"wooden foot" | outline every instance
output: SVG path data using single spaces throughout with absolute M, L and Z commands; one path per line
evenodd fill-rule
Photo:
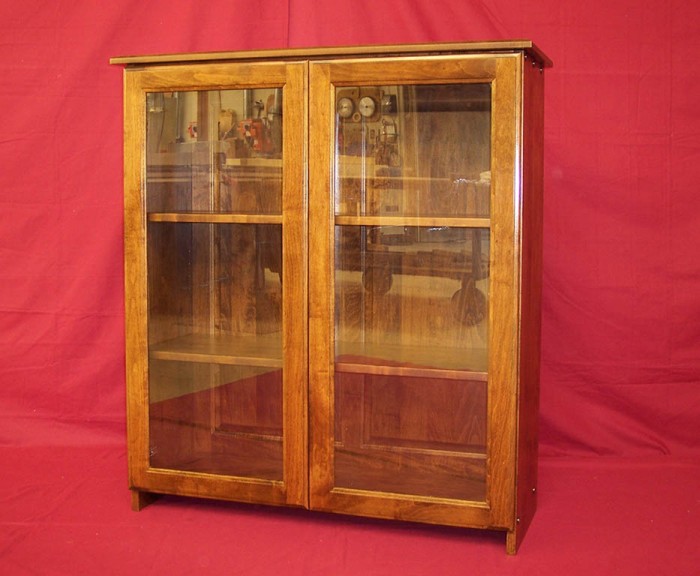
M 150 504 L 157 499 L 159 495 L 134 489 L 131 490 L 132 511 L 139 511 Z
M 514 555 L 517 553 L 517 549 L 519 544 L 519 540 L 517 532 L 517 528 L 507 532 L 506 539 L 506 551 L 508 555 Z

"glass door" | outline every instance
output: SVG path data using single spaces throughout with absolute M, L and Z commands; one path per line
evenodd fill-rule
M 514 318 L 505 318 L 517 310 L 513 277 L 515 140 L 514 67 L 512 58 L 439 58 L 320 64 L 312 68 L 311 137 L 327 134 L 333 148 L 312 167 L 312 177 L 330 185 L 324 187 L 312 180 L 312 234 L 318 234 L 316 259 L 324 261 L 329 281 L 311 282 L 312 303 L 319 319 L 319 332 L 312 325 L 311 337 L 320 354 L 311 357 L 312 406 L 323 405 L 328 416 L 313 433 L 312 506 L 394 517 L 414 514 L 428 521 L 463 524 L 504 519 L 491 505 L 497 488 L 511 475 L 512 431 L 498 426 L 513 410 L 507 397 L 515 389 L 511 363 L 502 364 L 514 348 Z M 331 225 L 320 223 L 326 210 L 331 214 Z M 320 366 L 327 361 L 332 369 L 324 372 Z M 322 328 L 321 317 L 333 328 Z M 465 513 L 466 503 L 477 511 Z
M 142 419 L 148 441 L 138 465 L 148 482 L 156 483 L 174 471 L 197 478 L 198 490 L 215 495 L 226 487 L 229 497 L 240 498 L 231 482 L 239 482 L 250 499 L 304 504 L 306 496 L 304 476 L 297 468 L 305 461 L 305 333 L 302 320 L 306 315 L 305 292 L 304 201 L 303 149 L 297 145 L 303 138 L 303 68 L 298 65 L 261 65 L 253 68 L 228 65 L 192 67 L 186 72 L 138 73 L 140 106 L 145 119 L 144 166 L 141 184 L 145 242 L 145 295 L 141 327 L 147 346 L 147 378 L 143 391 L 148 399 Z

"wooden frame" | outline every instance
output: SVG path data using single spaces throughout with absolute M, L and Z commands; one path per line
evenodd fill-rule
M 127 402 L 127 422 L 130 483 L 134 496 L 134 508 L 139 508 L 150 500 L 153 493 L 169 493 L 291 505 L 306 505 L 307 418 L 306 379 L 306 281 L 307 256 L 305 242 L 306 187 L 304 146 L 297 146 L 293 137 L 285 139 L 283 178 L 284 184 L 282 214 L 275 218 L 220 214 L 160 215 L 151 219 L 157 221 L 216 223 L 276 222 L 282 225 L 284 246 L 283 265 L 285 280 L 283 284 L 283 300 L 296 305 L 283 307 L 283 347 L 288 352 L 281 360 L 284 376 L 284 481 L 267 481 L 153 468 L 149 462 L 149 392 L 147 268 L 145 154 L 145 94 L 149 92 L 228 89 L 244 89 L 251 86 L 285 87 L 285 130 L 291 135 L 303 135 L 305 121 L 305 66 L 301 64 L 262 64 L 254 68 L 228 63 L 198 66 L 196 71 L 178 66 L 130 69 L 125 71 L 125 237 Z
M 140 509 L 159 493 L 304 507 L 339 513 L 505 531 L 508 553 L 516 551 L 534 514 L 536 503 L 542 228 L 543 132 L 543 69 L 552 64 L 533 43 L 519 41 L 208 53 L 114 58 L 111 63 L 125 65 L 125 263 L 128 462 L 134 509 Z M 488 232 L 488 354 L 467 370 L 462 359 L 446 361 L 440 370 L 423 366 L 369 364 L 352 354 L 338 360 L 336 345 L 336 264 L 336 227 L 451 227 Z M 335 90 L 391 85 L 424 86 L 486 84 L 490 93 L 490 214 L 447 215 L 413 214 L 397 217 L 375 214 L 337 213 L 333 200 L 335 185 Z M 200 103 L 198 120 L 203 132 L 211 130 L 206 111 L 208 94 L 218 90 L 242 90 L 257 88 L 284 89 L 281 210 L 261 214 L 232 210 L 150 210 L 147 205 L 146 97 L 151 93 L 198 91 Z M 465 390 L 486 390 L 483 455 L 474 461 L 485 486 L 466 498 L 439 491 L 434 495 L 337 483 L 336 420 L 341 377 L 361 377 L 370 391 L 376 382 L 431 378 L 439 373 L 444 382 L 465 381 Z M 153 327 L 149 327 L 149 299 L 160 297 L 152 285 L 149 249 L 149 226 L 207 226 L 210 231 L 229 226 L 280 226 L 282 231 L 281 336 L 250 339 L 250 348 L 232 354 L 227 340 L 191 335 L 177 347 L 152 341 Z M 181 362 L 234 366 L 246 363 L 283 371 L 282 476 L 265 478 L 160 466 L 153 453 L 149 415 L 154 410 L 149 383 L 159 362 Z M 415 348 L 405 354 L 435 356 L 437 352 Z M 418 399 L 424 393 L 419 383 L 410 388 Z
M 397 518 L 463 526 L 490 526 L 508 528 L 514 526 L 514 479 L 517 364 L 518 243 L 513 198 L 518 159 L 517 148 L 519 61 L 515 56 L 437 56 L 406 60 L 401 58 L 391 59 L 311 63 L 311 148 L 324 152 L 311 157 L 311 247 L 322 267 L 315 267 L 317 280 L 312 284 L 311 301 L 311 401 L 312 407 L 311 504 L 313 508 L 371 516 Z M 492 152 L 494 172 L 493 214 L 490 220 L 499 224 L 496 228 L 488 224 L 496 234 L 491 266 L 493 293 L 491 299 L 492 351 L 489 361 L 489 411 L 490 427 L 488 476 L 491 480 L 486 502 L 449 502 L 436 498 L 418 500 L 414 497 L 348 490 L 334 487 L 332 434 L 333 418 L 333 336 L 329 329 L 333 316 L 333 255 L 332 208 L 327 190 L 333 186 L 332 164 L 332 120 L 326 111 L 332 109 L 331 98 L 333 87 L 361 83 L 437 83 L 470 81 L 489 82 L 493 86 L 494 100 L 493 122 L 495 147 Z

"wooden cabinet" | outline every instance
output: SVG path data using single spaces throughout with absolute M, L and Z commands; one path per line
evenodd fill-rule
M 514 553 L 534 513 L 536 495 L 542 202 L 543 70 L 550 62 L 530 41 L 390 46 L 114 58 L 125 67 L 125 249 L 129 481 L 136 510 L 157 494 L 173 494 L 302 507 L 349 514 L 506 531 L 508 552 Z

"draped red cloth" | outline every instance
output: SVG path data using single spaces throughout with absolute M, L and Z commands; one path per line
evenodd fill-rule
M 0 374 L 0 573 L 9 574 L 158 574 L 162 573 L 301 574 L 463 574 L 478 571 L 482 574 L 693 574 L 700 563 L 700 548 L 690 543 L 691 528 L 700 522 L 700 255 L 700 113 L 700 4 L 694 2 L 573 1 L 371 0 L 245 2 L 241 0 L 175 1 L 1 0 L 0 7 Z M 125 464 L 122 230 L 122 70 L 107 63 L 112 55 L 360 44 L 532 38 L 555 63 L 546 73 L 544 260 L 540 509 L 517 558 L 507 560 L 497 536 L 172 499 L 136 514 L 129 512 Z

